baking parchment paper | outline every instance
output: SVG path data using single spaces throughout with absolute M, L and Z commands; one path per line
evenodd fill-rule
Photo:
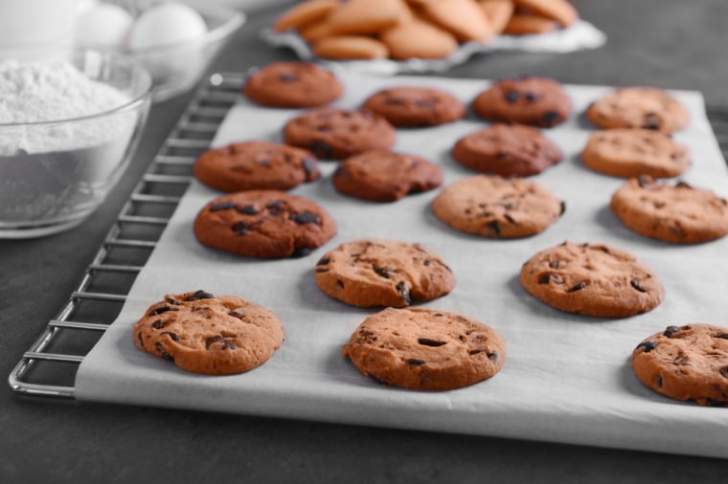
M 138 276 L 121 313 L 81 365 L 76 380 L 78 399 L 438 431 L 455 432 L 710 456 L 728 457 L 728 409 L 703 407 L 669 400 L 643 387 L 634 377 L 628 362 L 632 348 L 645 337 L 669 325 L 696 322 L 728 324 L 728 239 L 695 246 L 668 245 L 640 237 L 624 228 L 607 209 L 610 196 L 624 181 L 600 175 L 583 168 L 577 157 L 592 127 L 576 114 L 568 123 L 544 132 L 566 151 L 563 163 L 533 178 L 566 200 L 566 214 L 542 235 L 520 240 L 489 240 L 454 232 L 432 216 L 429 205 L 436 191 L 412 196 L 393 204 L 370 203 L 337 194 L 328 177 L 336 165 L 322 161 L 326 178 L 293 191 L 318 201 L 335 216 L 339 229 L 337 237 L 308 257 L 273 261 L 245 259 L 210 250 L 197 243 L 190 227 L 199 208 L 217 193 L 195 182 L 188 190 L 149 261 Z M 425 305 L 463 313 L 494 326 L 508 342 L 505 369 L 491 380 L 463 389 L 439 393 L 416 392 L 382 386 L 359 374 L 341 355 L 340 348 L 369 311 L 349 307 L 322 294 L 313 282 L 313 267 L 321 255 L 341 242 L 364 237 L 418 241 L 442 256 L 453 270 L 458 283 L 452 294 Z M 220 294 L 237 294 L 273 309 L 285 323 L 287 341 L 264 366 L 245 374 L 219 377 L 193 375 L 134 348 L 130 328 L 147 306 L 167 294 L 202 288 Z M 621 320 L 603 320 L 560 313 L 527 296 L 516 281 L 522 263 L 537 251 L 566 240 L 608 243 L 631 252 L 656 271 L 666 289 L 666 300 L 651 313 Z M 689 108 L 693 122 L 675 137 L 690 147 L 695 163 L 683 179 L 728 194 L 726 167 L 706 117 L 701 94 L 681 91 L 674 94 Z M 444 168 L 446 184 L 472 174 L 452 161 L 448 153 L 456 138 L 486 125 L 471 116 L 462 122 L 428 129 L 398 130 L 396 149 L 426 156 Z M 296 111 L 258 108 L 242 100 L 230 111 L 213 145 L 258 138 L 280 140 L 280 128 Z M 368 95 L 386 85 L 413 84 L 441 86 L 467 102 L 488 84 L 484 81 L 437 78 L 379 78 L 343 73 L 347 92 L 338 104 L 353 109 Z M 567 86 L 578 114 L 608 87 Z

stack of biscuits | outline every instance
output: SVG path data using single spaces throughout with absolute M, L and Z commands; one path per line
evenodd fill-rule
M 567 0 L 346 0 L 305 0 L 281 15 L 274 24 L 274 30 L 280 32 L 294 30 L 310 45 L 314 53 L 321 58 L 344 60 L 390 58 L 400 60 L 416 58 L 423 59 L 439 59 L 449 57 L 461 43 L 474 42 L 486 43 L 498 35 L 528 35 L 541 34 L 568 27 L 578 19 L 578 13 Z
M 460 121 L 466 114 L 466 105 L 453 94 L 436 87 L 399 85 L 373 92 L 356 110 L 330 107 L 345 89 L 333 73 L 315 64 L 279 61 L 252 73 L 242 91 L 251 102 L 271 108 L 302 108 L 281 127 L 284 144 L 249 139 L 205 152 L 195 161 L 195 177 L 212 188 L 225 192 L 202 207 L 194 222 L 194 235 L 203 246 L 245 257 L 262 258 L 305 257 L 334 238 L 338 225 L 325 208 L 312 200 L 285 192 L 303 183 L 320 183 L 319 159 L 338 163 L 330 181 L 340 195 L 383 204 L 439 188 L 444 181 L 440 167 L 420 154 L 393 152 L 398 129 L 426 128 Z M 452 390 L 496 376 L 506 361 L 506 344 L 494 329 L 466 315 L 411 306 L 445 297 L 454 290 L 457 276 L 440 256 L 420 244 L 393 240 L 363 239 L 342 242 L 311 264 L 311 282 L 332 299 L 360 308 L 385 308 L 364 318 L 342 350 L 360 372 L 381 383 L 417 390 Z M 548 78 L 522 77 L 493 82 L 471 101 L 472 111 L 490 124 L 453 141 L 451 157 L 475 174 L 443 187 L 429 208 L 446 227 L 478 237 L 507 240 L 534 237 L 557 224 L 567 211 L 567 202 L 529 178 L 557 166 L 565 156 L 545 132 L 571 119 L 573 104 L 560 83 Z M 612 196 L 610 206 L 614 216 L 635 233 L 667 243 L 686 244 L 704 243 L 728 235 L 728 201 L 706 189 L 693 187 L 683 181 L 662 184 L 655 179 L 677 177 L 690 168 L 689 150 L 668 136 L 689 123 L 687 110 L 667 92 L 653 87 L 630 87 L 609 93 L 590 104 L 585 117 L 602 130 L 593 133 L 581 156 L 584 164 L 596 173 L 628 179 Z M 264 363 L 283 342 L 282 324 L 270 311 L 239 298 L 198 292 L 169 296 L 151 306 L 134 328 L 136 346 L 190 371 L 211 374 L 244 372 Z M 625 318 L 651 311 L 663 302 L 666 293 L 657 274 L 626 251 L 597 242 L 567 242 L 540 250 L 520 266 L 519 282 L 527 294 L 556 310 L 588 317 Z M 666 396 L 706 404 L 728 404 L 728 329 L 713 325 L 682 324 L 649 337 L 633 350 L 632 360 L 636 376 L 649 387 Z

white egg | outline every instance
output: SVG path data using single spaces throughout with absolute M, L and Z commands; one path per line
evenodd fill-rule
M 144 12 L 135 22 L 129 36 L 128 45 L 132 50 L 141 49 L 162 45 L 176 44 L 202 37 L 207 29 L 204 19 L 192 8 L 182 4 L 174 3 L 169 3 L 156 6 Z
M 79 45 L 88 46 L 120 47 L 125 43 L 133 23 L 133 18 L 127 11 L 120 7 L 112 4 L 98 3 L 83 11 L 77 19 L 76 32 L 76 40 Z

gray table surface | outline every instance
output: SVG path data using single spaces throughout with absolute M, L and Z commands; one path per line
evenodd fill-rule
M 728 482 L 728 461 L 519 441 L 190 412 L 18 398 L 3 384 L 0 391 L 0 482 L 81 482 L 214 481 L 244 480 L 248 482 L 513 482 L 605 483 L 620 482 Z M 609 34 L 609 43 L 600 50 L 564 55 L 512 53 L 481 57 L 452 71 L 452 76 L 495 78 L 527 73 L 552 76 L 566 82 L 601 84 L 648 84 L 702 90 L 710 103 L 728 106 L 728 60 L 726 56 L 728 4 L 725 0 L 623 0 L 619 1 L 583 0 L 576 2 L 584 16 Z M 0 375 L 6 375 L 74 288 L 132 188 L 183 110 L 190 96 L 182 96 L 154 107 L 138 153 L 129 169 L 102 207 L 79 227 L 67 233 L 36 240 L 0 242 Z M 256 33 L 275 16 L 275 9 L 254 14 L 214 64 L 216 69 L 235 70 L 291 57 L 290 53 L 267 47 Z

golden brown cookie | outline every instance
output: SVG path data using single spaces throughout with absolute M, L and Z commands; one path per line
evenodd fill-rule
M 556 21 L 563 27 L 568 27 L 574 23 L 578 18 L 578 13 L 568 0 L 514 0 L 517 7 L 524 9 L 531 13 Z
M 576 244 L 565 242 L 560 245 L 539 252 L 524 264 L 520 276 L 520 282 L 528 293 L 548 305 L 566 312 L 597 317 L 621 318 L 648 312 L 660 304 L 664 295 L 664 289 L 654 273 L 640 263 L 631 254 L 600 244 Z
M 291 29 L 301 29 L 325 18 L 337 8 L 340 3 L 336 0 L 306 0 L 289 9 L 277 19 L 274 25 L 274 31 L 281 32 Z
M 362 108 L 373 112 L 383 117 L 393 125 L 399 127 L 411 127 L 432 126 L 452 122 L 462 118 L 465 113 L 465 105 L 450 93 L 436 88 L 413 86 L 396 86 L 381 90 L 366 99 Z
M 265 106 L 274 107 L 292 108 L 315 107 L 327 104 L 340 97 L 344 88 L 330 71 L 312 63 L 302 62 L 275 62 L 264 67 L 253 73 L 247 80 L 244 87 L 244 94 L 252 101 Z
M 511 16 L 503 31 L 503 34 L 519 36 L 524 35 L 538 35 L 552 32 L 558 29 L 558 23 L 552 20 L 546 18 L 528 14 L 516 13 Z
M 347 35 L 356 34 L 361 35 L 376 34 L 396 25 L 409 16 L 409 10 L 403 0 L 348 0 L 340 5 L 328 18 L 332 32 L 338 35 Z
M 514 12 L 515 8 L 513 0 L 479 0 L 479 4 L 489 21 L 493 30 L 496 35 L 502 33 L 508 23 Z
M 133 341 L 138 348 L 153 355 L 172 362 L 178 367 L 187 371 L 210 375 L 218 375 L 242 373 L 264 364 L 283 343 L 284 333 L 280 320 L 268 309 L 235 296 L 216 296 L 199 289 L 199 291 L 165 296 L 164 301 L 152 304 L 133 328 Z
M 389 202 L 398 200 L 409 194 L 419 193 L 433 189 L 441 185 L 443 177 L 441 168 L 421 157 L 415 155 L 395 153 L 384 150 L 372 150 L 348 158 L 338 166 L 332 177 L 333 184 L 338 192 L 354 197 L 367 200 L 382 202 Z
M 529 77 L 504 80 L 496 82 L 476 97 L 472 104 L 476 113 L 482 117 L 489 120 L 530 125 L 545 128 L 553 127 L 566 121 L 571 112 L 571 101 L 559 82 L 549 78 Z
M 458 314 L 438 310 L 417 308 L 399 309 L 388 308 L 365 319 L 352 335 L 351 339 L 343 348 L 343 355 L 349 358 L 361 373 L 381 383 L 416 390 L 443 391 L 465 387 L 490 378 L 499 372 L 503 366 L 506 355 L 505 343 L 493 329 L 479 322 Z
M 366 111 L 353 111 L 334 109 L 321 109 L 307 112 L 290 120 L 284 127 L 284 137 L 287 144 L 307 149 L 320 158 L 329 159 L 342 159 L 356 154 L 375 149 L 389 149 L 395 142 L 395 130 L 385 119 L 373 113 Z
M 543 231 L 558 219 L 565 212 L 566 204 L 534 182 L 520 179 L 505 179 L 500 177 L 479 175 L 463 179 L 448 186 L 433 200 L 432 207 L 434 214 L 442 221 L 459 231 L 494 238 L 518 238 L 534 235 Z
M 289 195 L 283 192 L 258 190 L 230 194 L 215 198 L 198 213 L 194 223 L 194 233 L 198 241 L 202 244 L 215 249 L 243 256 L 266 258 L 298 257 L 305 256 L 331 239 L 336 234 L 336 224 L 327 211 L 312 201 L 300 196 Z
M 685 107 L 664 90 L 652 87 L 625 87 L 617 90 L 599 99 L 591 104 L 586 111 L 587 118 L 597 126 L 604 129 L 627 128 L 639 128 L 671 133 L 684 128 L 689 123 L 689 114 Z
M 385 44 L 377 40 L 368 37 L 351 35 L 349 36 L 337 36 L 325 37 L 315 42 L 313 50 L 315 55 L 324 59 L 341 60 L 370 60 L 384 58 L 388 57 L 388 50 Z
M 696 323 L 677 327 L 673 325 L 641 342 L 632 352 L 632 366 L 636 376 L 644 385 L 658 393 L 677 400 L 691 400 L 701 405 L 722 406 L 728 404 L 728 328 L 714 325 Z
M 460 41 L 476 41 L 485 42 L 494 36 L 494 31 L 484 12 L 475 0 L 418 0 L 419 12 L 429 20 L 455 35 Z
M 592 133 L 581 155 L 583 163 L 595 171 L 612 176 L 627 177 L 636 177 L 642 175 L 646 175 L 659 178 L 679 176 L 687 170 L 691 164 L 689 153 L 686 147 L 674 141 L 668 136 L 660 132 L 642 129 L 612 129 Z
M 537 129 L 525 126 L 496 124 L 468 135 L 457 141 L 453 148 L 452 153 L 453 158 L 462 165 L 479 172 L 489 174 L 495 174 L 507 177 L 519 177 L 535 175 L 560 162 L 563 157 L 561 150 Z
M 717 196 L 711 191 L 692 187 L 684 182 L 678 182 L 674 185 L 659 183 L 648 177 L 640 177 L 626 182 L 612 197 L 610 205 L 612 212 L 629 228 L 640 235 L 668 242 L 686 244 L 702 243 L 728 235 L 728 200 Z
M 459 47 L 455 38 L 451 33 L 428 22 L 417 19 L 400 23 L 382 33 L 380 38 L 389 50 L 389 55 L 394 59 L 403 60 L 415 58 L 424 59 L 439 59 L 448 57 Z
M 213 188 L 226 192 L 230 192 L 259 189 L 289 190 L 303 183 L 314 181 L 320 178 L 317 159 L 309 152 L 298 148 L 262 141 L 248 141 L 250 142 L 235 143 L 219 148 L 208 150 L 197 159 L 194 165 L 194 175 L 200 181 Z
M 325 294 L 344 303 L 360 307 L 370 307 L 385 306 L 401 307 L 416 303 L 429 301 L 443 296 L 451 292 L 455 285 L 455 279 L 450 269 L 441 259 L 418 244 L 394 241 L 376 240 L 361 240 L 342 244 L 322 257 L 317 264 L 315 270 L 315 282 Z

